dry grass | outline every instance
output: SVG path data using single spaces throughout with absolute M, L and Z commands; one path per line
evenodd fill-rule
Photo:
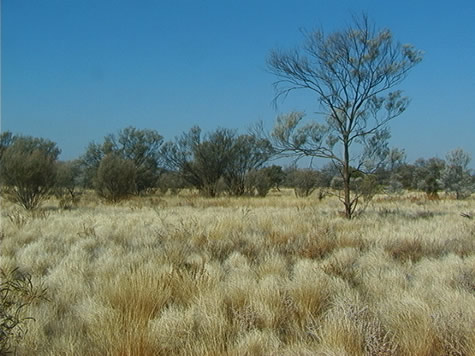
M 193 195 L 138 198 L 115 206 L 101 204 L 91 196 L 86 196 L 76 209 L 56 210 L 57 202 L 50 201 L 41 212 L 29 215 L 4 202 L 2 209 L 0 251 L 0 268 L 7 269 L 18 267 L 47 289 L 49 300 L 28 306 L 23 312 L 36 320 L 28 322 L 29 329 L 18 348 L 18 355 L 112 355 L 372 355 L 413 356 L 475 355 L 475 221 L 460 216 L 460 212 L 475 212 L 475 200 L 460 201 L 448 200 L 428 201 L 416 195 L 392 199 L 379 196 L 363 215 L 352 221 L 341 219 L 339 201 L 295 198 L 287 191 L 264 198 L 227 198 L 207 199 Z

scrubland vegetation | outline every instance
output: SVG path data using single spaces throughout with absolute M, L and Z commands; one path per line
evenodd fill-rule
M 273 191 L 266 197 L 230 197 L 206 198 L 185 191 L 178 195 L 154 195 L 134 198 L 114 205 L 106 204 L 87 191 L 75 208 L 59 209 L 56 199 L 45 200 L 42 209 L 29 212 L 2 200 L 0 267 L 4 272 L 19 267 L 18 273 L 29 274 L 37 292 L 46 289 L 46 298 L 35 298 L 21 309 L 21 315 L 34 318 L 23 323 L 27 331 L 16 346 L 17 355 L 425 355 L 475 355 L 475 221 L 469 218 L 475 210 L 474 197 L 463 200 L 448 199 L 430 200 L 419 192 L 397 196 L 377 195 L 362 215 L 351 221 L 342 217 L 341 203 L 334 196 L 319 200 L 317 191 L 307 198 L 296 198 L 290 190 Z
M 271 131 L 258 124 L 243 134 L 224 127 L 205 133 L 197 126 L 167 142 L 156 130 L 128 127 L 104 137 L 102 143 L 91 142 L 78 160 L 58 161 L 61 150 L 51 140 L 2 132 L 0 138 L 1 233 L 0 237 L 0 354 L 67 356 L 230 355 L 475 356 L 475 177 L 469 167 L 471 156 L 460 148 L 448 152 L 445 160 L 437 157 L 407 163 L 404 149 L 389 147 L 389 122 L 404 112 L 410 101 L 396 88 L 422 59 L 422 52 L 413 46 L 394 41 L 389 29 L 377 30 L 364 15 L 347 29 L 327 35 L 322 31 L 308 32 L 303 44 L 295 50 L 271 50 L 266 66 L 277 77 L 275 102 L 300 88 L 316 95 L 319 121 L 296 112 L 279 115 Z M 273 159 L 286 157 L 328 160 L 319 170 L 271 164 Z

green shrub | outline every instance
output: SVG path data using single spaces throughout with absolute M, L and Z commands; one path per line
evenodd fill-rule
M 470 162 L 471 158 L 470 154 L 459 148 L 449 152 L 446 157 L 446 164 L 445 168 L 441 173 L 441 182 L 444 188 L 447 193 L 455 193 L 456 200 L 468 198 L 475 189 L 475 184 L 472 183 L 472 178 L 470 174 L 470 170 L 468 166 Z
M 311 195 L 314 191 L 320 184 L 320 180 L 319 173 L 311 169 L 297 169 L 290 172 L 287 177 L 287 184 L 294 189 L 296 196 L 301 197 L 307 197 Z
M 185 188 L 186 184 L 182 177 L 178 172 L 170 171 L 171 172 L 166 172 L 160 175 L 160 177 L 158 180 L 158 187 L 161 193 L 165 195 L 168 191 L 172 194 L 175 195 L 179 193 L 179 191 Z
M 74 161 L 57 162 L 57 166 L 56 183 L 54 189 L 54 194 L 58 200 L 61 208 L 66 209 L 70 208 L 79 202 L 82 192 L 79 188 L 79 182 L 81 171 L 80 162 L 78 160 Z
M 251 195 L 257 195 L 264 198 L 272 187 L 273 183 L 269 175 L 269 171 L 265 169 L 260 170 L 255 170 L 251 171 L 246 175 L 245 180 L 246 191 Z
M 6 149 L 2 155 L 1 162 L 1 179 L 4 186 L 5 197 L 14 202 L 29 210 L 35 209 L 47 196 L 50 192 L 55 182 L 56 176 L 56 166 L 55 162 L 60 151 L 52 141 L 30 137 L 18 137 L 11 146 Z
M 225 193 L 235 196 L 239 196 L 245 194 L 245 177 L 247 173 L 262 166 L 270 157 L 272 153 L 272 148 L 268 140 L 259 138 L 254 135 L 247 134 L 238 136 L 235 131 L 221 128 L 203 136 L 200 127 L 193 127 L 189 132 L 184 134 L 173 142 L 168 142 L 163 146 L 162 153 L 167 169 L 179 172 L 185 182 L 198 190 L 205 196 L 213 197 Z
M 113 153 L 103 156 L 96 174 L 94 185 L 97 194 L 107 201 L 114 203 L 127 198 L 136 191 L 136 167 L 132 161 L 124 159 Z
M 97 143 L 91 142 L 80 159 L 83 170 L 82 178 L 84 186 L 89 188 L 94 187 L 94 182 L 101 160 L 107 155 L 112 153 L 124 159 L 132 161 L 136 169 L 135 185 L 134 194 L 141 194 L 150 192 L 155 188 L 161 169 L 158 165 L 161 159 L 160 149 L 163 142 L 163 138 L 157 131 L 148 129 L 139 129 L 130 126 L 121 130 L 116 134 L 110 134 L 104 137 L 104 143 Z

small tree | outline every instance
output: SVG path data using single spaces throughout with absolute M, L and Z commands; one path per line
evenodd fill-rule
M 265 168 L 258 170 L 253 170 L 247 173 L 245 177 L 245 187 L 247 194 L 252 196 L 256 194 L 261 197 L 265 197 L 268 193 L 272 187 L 273 183 L 270 175 L 271 171 Z
M 403 177 L 399 173 L 400 168 L 404 166 L 406 157 L 405 151 L 402 149 L 394 148 L 389 150 L 386 159 L 382 163 L 380 167 L 375 171 L 375 177 L 377 181 L 377 184 L 384 187 L 384 191 L 388 194 L 402 194 L 403 190 L 403 182 L 402 184 Z
M 231 150 L 231 155 L 224 173 L 223 177 L 229 191 L 232 195 L 239 196 L 245 193 L 245 178 L 248 173 L 259 169 L 264 163 L 268 161 L 272 153 L 272 147 L 269 141 L 265 139 L 259 138 L 253 135 L 245 134 L 236 137 Z M 261 194 L 263 194 L 265 189 L 262 185 L 261 190 Z M 269 179 L 270 177 L 266 175 L 265 179 Z
M 82 172 L 82 185 L 86 188 L 94 188 L 94 182 L 96 174 L 102 159 L 107 153 L 111 153 L 111 151 L 105 152 L 104 148 L 102 144 L 98 144 L 92 141 L 88 146 L 85 153 L 80 158 Z
M 117 135 L 112 134 L 105 136 L 103 144 L 90 143 L 85 154 L 82 156 L 81 160 L 84 171 L 84 181 L 85 185 L 91 187 L 98 169 L 101 161 L 105 155 L 112 153 L 126 160 L 132 161 L 136 169 L 136 191 L 133 193 L 140 193 L 155 187 L 156 183 L 161 171 L 160 165 L 161 161 L 160 150 L 163 142 L 163 138 L 157 131 L 146 129 L 141 130 L 133 127 L 128 127 L 119 131 Z
M 194 185 L 206 195 L 213 197 L 217 195 L 218 191 L 218 183 L 225 173 L 233 155 L 232 149 L 234 144 L 235 136 L 234 131 L 227 129 L 218 129 L 206 136 L 204 140 L 194 144 L 192 150 L 193 160 L 183 166 L 187 177 L 189 177 L 198 184 Z
M 350 220 L 358 204 L 358 195 L 352 195 L 350 185 L 353 171 L 364 172 L 372 172 L 386 156 L 388 151 L 387 144 L 389 133 L 387 125 L 389 121 L 398 116 L 406 109 L 408 101 L 399 90 L 389 91 L 402 82 L 412 67 L 421 61 L 421 52 L 416 50 L 410 45 L 404 45 L 394 42 L 391 32 L 387 29 L 376 31 L 364 15 L 361 20 L 355 20 L 354 25 L 344 30 L 327 35 L 322 31 L 308 32 L 303 48 L 285 52 L 278 50 L 272 51 L 267 62 L 271 72 L 277 76 L 275 103 L 280 98 L 284 98 L 291 92 L 298 89 L 304 89 L 313 92 L 316 96 L 324 119 L 323 123 L 311 122 L 303 125 L 304 113 L 295 113 L 279 116 L 271 135 L 276 149 L 280 153 L 324 158 L 332 160 L 339 170 L 343 183 L 343 194 L 341 200 L 345 208 L 345 216 Z M 359 149 L 353 150 L 359 144 Z
M 417 189 L 417 186 L 414 185 L 416 171 L 417 169 L 415 165 L 413 164 L 404 163 L 396 168 L 395 173 L 397 176 L 398 183 L 399 181 L 404 189 Z
M 97 172 L 94 184 L 97 194 L 101 197 L 110 202 L 114 203 L 119 201 L 125 199 L 135 192 L 135 182 L 137 170 L 133 162 L 129 160 L 124 159 L 113 153 L 108 154 L 102 159 Z
M 139 193 L 154 187 L 161 170 L 159 164 L 161 161 L 160 149 L 163 143 L 163 137 L 157 131 L 146 129 L 140 130 L 133 127 L 127 127 L 119 132 L 117 138 L 113 135 L 106 137 L 106 142 L 110 141 L 113 147 L 113 151 L 120 154 L 122 158 L 133 161 L 137 171 L 136 182 L 136 188 Z
M 1 159 L 1 179 L 2 183 L 5 187 L 5 194 L 7 198 L 28 210 L 36 209 L 42 201 L 47 197 L 55 183 L 56 175 L 56 166 L 55 162 L 60 152 L 55 143 L 46 139 L 30 137 L 16 137 L 14 141 L 4 152 Z
M 284 182 L 286 177 L 286 175 L 281 166 L 276 165 L 273 165 L 263 168 L 270 181 L 271 187 L 277 189 L 279 192 L 281 186 Z
M 442 172 L 445 167 L 445 160 L 438 158 L 434 157 L 427 160 L 421 158 L 421 159 L 416 160 L 415 165 L 414 180 L 415 178 L 414 186 L 421 190 L 425 192 L 429 198 L 434 199 L 438 199 L 438 192 L 442 189 L 441 176 Z
M 445 160 L 435 157 L 426 160 L 422 158 L 415 161 L 414 184 L 416 188 L 425 192 L 429 198 L 438 198 L 438 192 L 442 189 L 441 180 L 441 174 L 445 167 Z
M 248 172 L 261 166 L 269 159 L 271 152 L 271 144 L 266 140 L 250 135 L 243 135 L 237 136 L 235 131 L 221 128 L 202 136 L 200 127 L 193 127 L 189 132 L 184 134 L 173 142 L 168 142 L 163 146 L 162 153 L 169 169 L 179 172 L 186 182 L 208 196 L 216 196 L 222 188 L 230 194 L 239 196 L 245 192 L 245 177 Z
M 474 185 L 473 185 L 468 165 L 471 159 L 470 154 L 459 148 L 448 153 L 446 157 L 446 165 L 441 174 L 441 183 L 447 193 L 455 193 L 457 199 L 463 199 L 469 197 L 474 190 Z
M 57 162 L 57 168 L 56 181 L 54 189 L 54 193 L 59 202 L 60 207 L 65 208 L 69 208 L 73 205 L 77 204 L 81 195 L 80 184 L 80 180 L 82 172 L 81 167 L 81 162 L 77 159 L 72 161 L 63 161 Z

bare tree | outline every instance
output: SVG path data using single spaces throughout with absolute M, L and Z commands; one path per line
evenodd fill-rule
M 292 154 L 298 157 L 307 156 L 331 159 L 340 172 L 343 182 L 343 195 L 341 199 L 345 208 L 345 217 L 352 218 L 358 204 L 358 195 L 351 195 L 350 184 L 353 172 L 366 172 L 374 170 L 388 153 L 387 141 L 389 137 L 388 122 L 402 113 L 408 105 L 408 99 L 398 90 L 390 91 L 405 79 L 410 69 L 422 60 L 422 53 L 411 45 L 395 42 L 389 29 L 376 30 L 364 14 L 359 20 L 355 18 L 353 24 L 346 29 L 326 35 L 322 30 L 305 33 L 306 40 L 301 48 L 289 51 L 273 50 L 268 58 L 268 68 L 278 79 L 274 84 L 276 92 L 275 103 L 286 97 L 290 92 L 300 89 L 310 90 L 316 95 L 320 109 L 319 113 L 324 119 L 321 123 L 314 121 L 303 123 L 304 114 L 295 112 L 278 117 L 277 122 L 271 134 L 276 150 L 282 154 Z

